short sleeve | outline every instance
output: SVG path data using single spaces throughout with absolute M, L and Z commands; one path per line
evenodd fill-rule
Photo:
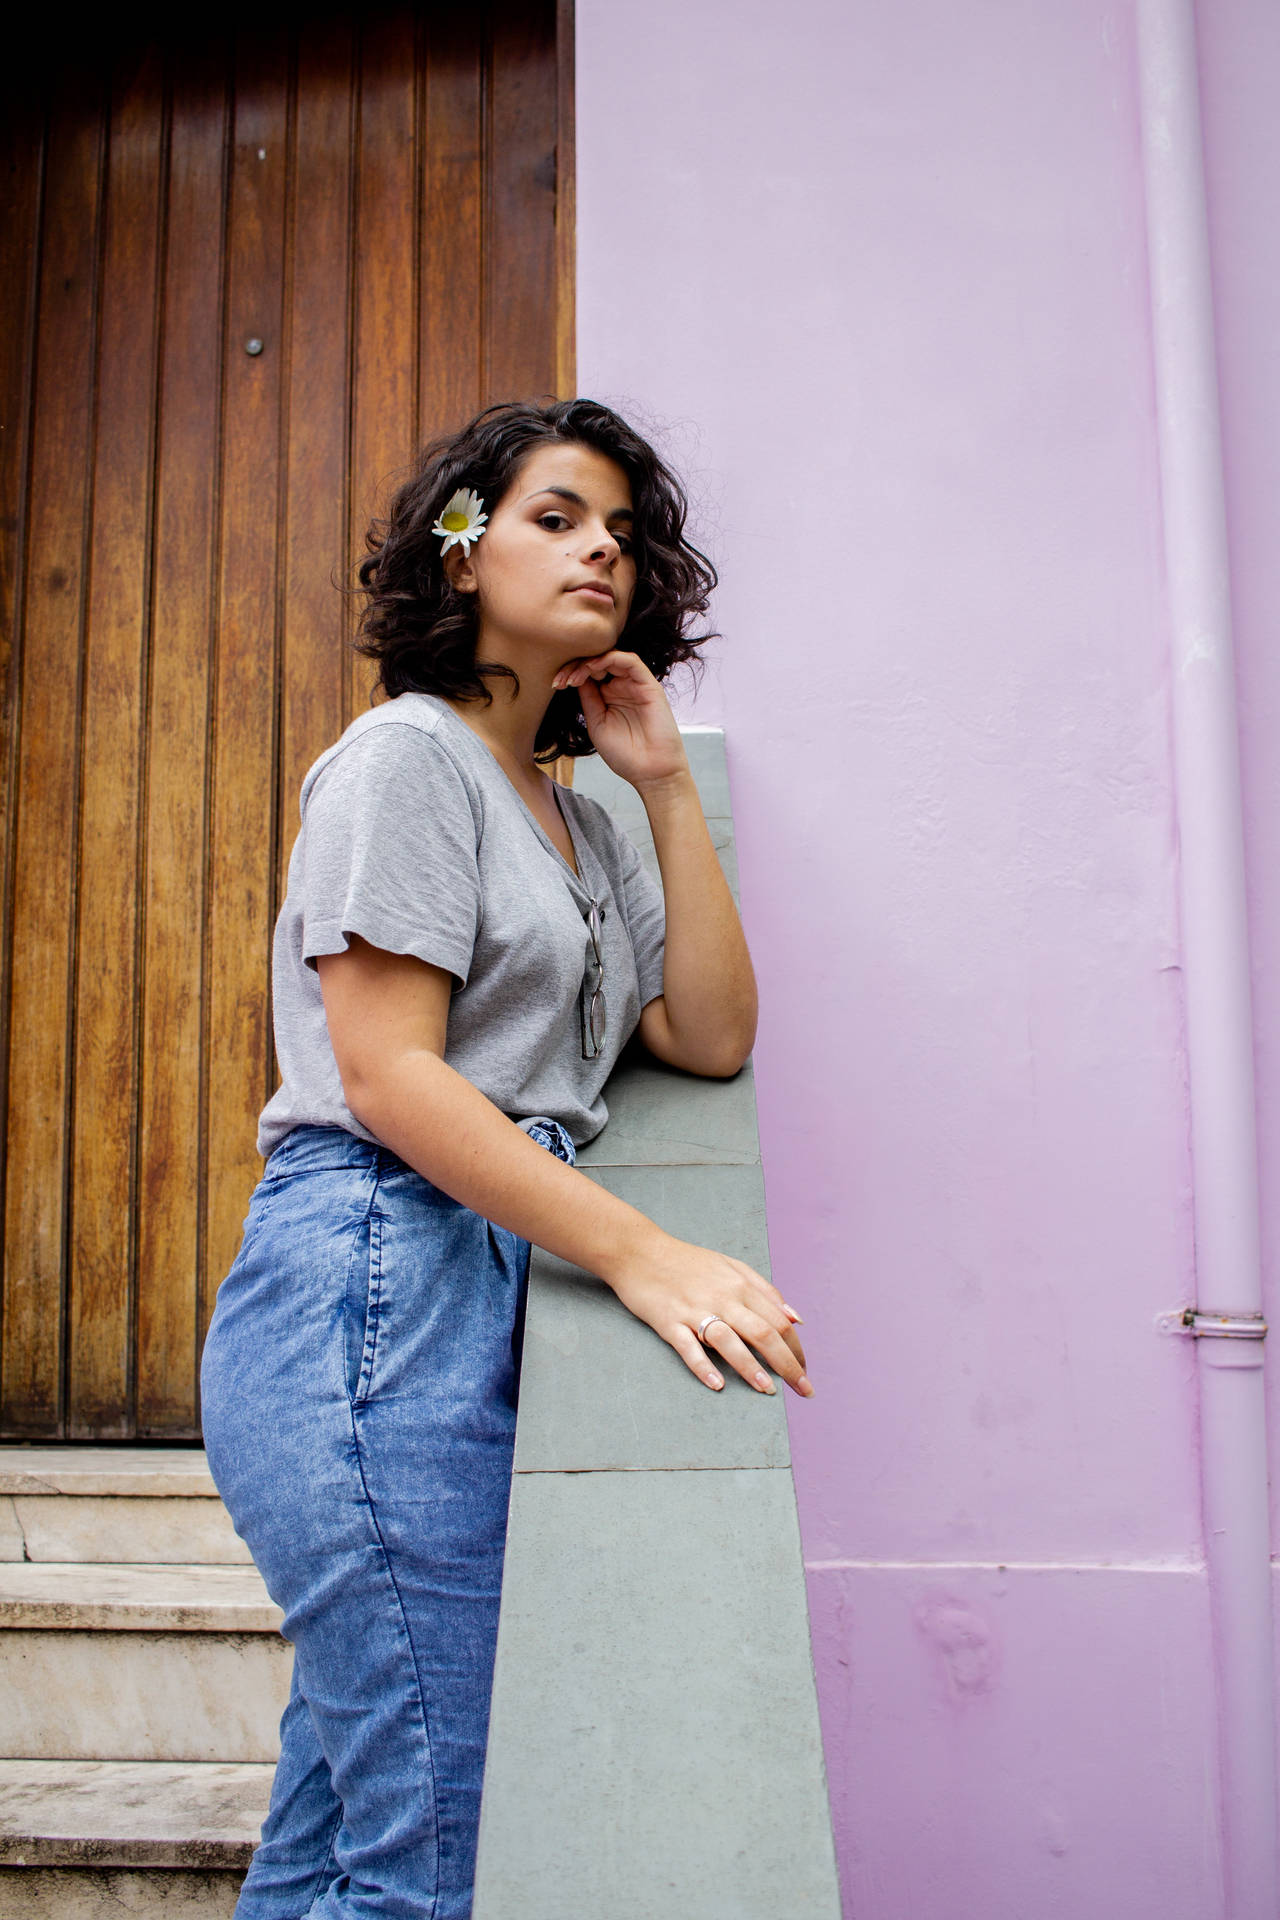
M 661 890 L 644 865 L 639 851 L 623 830 L 615 826 L 623 889 L 623 907 L 635 956 L 642 1008 L 662 994 L 665 938 L 665 905 Z
M 303 959 L 313 966 L 317 956 L 346 951 L 351 933 L 390 953 L 408 954 L 446 970 L 466 985 L 480 918 L 477 821 L 459 769 L 428 732 L 407 723 L 391 722 L 370 728 L 347 743 L 319 773 L 304 802 L 302 882 Z

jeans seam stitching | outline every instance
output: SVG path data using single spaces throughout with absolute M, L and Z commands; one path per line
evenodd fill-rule
M 370 1349 L 370 1321 L 376 1324 L 376 1303 L 374 1297 L 374 1223 L 378 1206 L 378 1184 L 382 1178 L 378 1165 L 374 1165 L 367 1209 L 361 1214 L 347 1263 L 347 1312 L 351 1301 L 351 1292 L 361 1240 L 368 1230 L 368 1249 L 365 1255 L 365 1322 L 361 1331 L 361 1362 L 355 1374 L 355 1386 L 347 1385 L 347 1402 L 355 1407 L 363 1407 L 367 1402 L 372 1379 L 372 1353 Z M 382 1257 L 382 1236 L 378 1236 L 378 1276 Z
M 342 1823 L 342 1807 L 339 1801 L 338 1809 L 332 1820 L 328 1846 L 324 1860 L 314 1879 L 308 1903 L 308 1910 L 320 1893 L 325 1884 L 325 1876 L 331 1861 L 335 1861 L 335 1842 Z
M 376 1354 L 381 1302 L 381 1253 L 383 1216 L 376 1210 L 377 1182 L 366 1219 L 369 1229 L 369 1245 L 365 1339 L 355 1405 L 361 1407 L 366 1404 L 372 1389 L 372 1379 Z
M 433 1913 L 439 1898 L 440 1880 L 440 1810 L 430 1718 L 427 1706 L 427 1699 L 415 1644 L 403 1598 L 377 1514 L 376 1507 L 368 1488 L 359 1430 L 353 1407 L 351 1424 L 356 1461 L 370 1521 L 377 1538 L 384 1568 L 393 1590 L 414 1671 L 422 1730 L 424 1739 L 433 1813 L 435 1878 L 431 1898 Z

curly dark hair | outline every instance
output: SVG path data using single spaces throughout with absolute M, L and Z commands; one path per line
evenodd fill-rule
M 396 493 L 387 516 L 371 525 L 357 576 L 366 600 L 355 645 L 379 662 L 379 683 L 389 697 L 410 690 L 463 699 L 493 700 L 482 675 L 516 677 L 511 668 L 477 661 L 478 613 L 475 597 L 452 588 L 432 525 L 456 489 L 473 488 L 492 511 L 509 490 L 525 457 L 540 444 L 579 443 L 609 457 L 627 474 L 632 492 L 637 583 L 619 644 L 638 655 L 660 681 L 679 663 L 692 661 L 712 633 L 688 634 L 690 620 L 705 613 L 718 576 L 710 560 L 683 537 L 688 504 L 684 489 L 648 443 L 612 410 L 587 398 L 544 403 L 505 403 L 488 407 L 457 433 L 438 439 L 420 453 L 413 475 Z M 538 761 L 593 753 L 576 687 L 553 694 L 538 733 L 535 750 Z

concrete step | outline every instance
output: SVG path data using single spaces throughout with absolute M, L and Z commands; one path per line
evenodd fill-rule
M 43 1628 L 189 1632 L 278 1633 L 282 1618 L 255 1567 L 135 1564 L 8 1563 L 0 1566 L 0 1628 Z
M 4 1920 L 233 1920 L 242 1874 L 238 1871 L 51 1869 L 0 1868 L 0 1913 Z
M 179 1915 L 204 1920 L 229 1920 L 268 1803 L 272 1769 L 263 1765 L 246 1765 L 37 1761 L 0 1761 L 0 1915 L 9 1920 L 173 1920 Z
M 0 1446 L 0 1561 L 250 1564 L 250 1558 L 216 1492 L 203 1452 L 197 1449 L 29 1448 Z
M 84 1868 L 213 1869 L 245 1871 L 268 1805 L 273 1768 L 259 1764 L 2 1760 L 0 1764 L 0 1866 L 24 1868 Z
M 0 1695 L 6 1700 L 0 1735 L 6 1757 L 49 1760 L 111 1760 L 270 1763 L 278 1753 L 278 1722 L 288 1696 L 292 1650 L 279 1634 L 280 1616 L 253 1567 L 10 1563 L 0 1566 Z

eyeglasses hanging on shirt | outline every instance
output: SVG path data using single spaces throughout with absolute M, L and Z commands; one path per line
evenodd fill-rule
M 602 940 L 603 906 L 591 897 L 586 919 L 593 954 L 588 957 L 581 998 L 582 1044 L 582 1058 L 589 1060 L 598 1057 L 603 1051 L 607 1028 L 605 999 L 603 989 L 604 967 Z
M 588 895 L 585 919 L 590 938 L 590 950 L 585 963 L 583 984 L 580 997 L 581 1053 L 584 1060 L 596 1059 L 603 1051 L 607 1028 L 606 1007 L 603 989 L 604 967 L 602 936 L 604 904 Z M 573 875 L 579 886 L 571 889 L 580 908 L 579 889 L 583 891 L 581 875 L 575 864 L 566 861 L 526 806 L 530 824 Z M 572 828 L 561 799 L 559 788 L 553 782 L 552 791 L 556 806 L 572 843 L 574 838 Z

